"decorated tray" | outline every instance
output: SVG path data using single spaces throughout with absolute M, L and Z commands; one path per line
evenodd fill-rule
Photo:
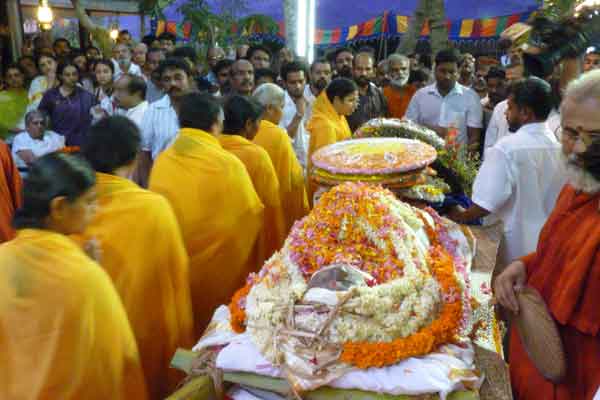
M 349 174 L 358 175 L 376 175 L 402 173 L 412 171 L 423 168 L 435 161 L 437 153 L 434 147 L 417 140 L 398 138 L 367 138 L 338 142 L 320 149 L 313 155 L 312 160 L 314 166 L 330 173 L 345 175 Z
M 439 137 L 435 131 L 415 123 L 409 120 L 377 118 L 368 121 L 357 130 L 354 135 L 355 138 L 392 137 L 414 139 L 424 142 L 440 150 L 445 147 L 445 140 Z

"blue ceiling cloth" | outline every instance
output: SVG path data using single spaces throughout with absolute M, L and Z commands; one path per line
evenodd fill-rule
M 374 17 L 380 16 L 385 11 L 390 11 L 399 15 L 412 15 L 418 4 L 418 0 L 402 0 L 398 1 L 384 0 L 317 0 L 317 18 L 316 25 L 318 29 L 329 29 L 340 28 L 362 23 Z M 446 0 L 446 17 L 451 20 L 487 18 L 529 12 L 539 8 L 538 0 Z M 278 21 L 283 21 L 283 0 L 246 0 L 244 9 L 240 16 L 255 14 L 263 14 L 271 17 Z M 176 10 L 186 0 L 178 0 L 164 10 L 167 20 L 175 20 L 180 21 L 182 17 Z M 210 3 L 214 4 L 213 9 L 217 12 L 223 7 L 227 7 L 227 2 L 233 0 L 210 0 Z

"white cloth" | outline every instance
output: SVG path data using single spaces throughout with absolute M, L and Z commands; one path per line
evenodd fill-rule
M 304 92 L 304 97 L 307 103 L 307 106 L 305 112 L 305 117 L 307 121 L 310 121 L 312 115 L 312 111 L 316 98 L 311 89 L 309 84 L 308 83 L 305 87 Z
M 365 370 L 353 369 L 343 376 L 330 382 L 328 386 L 344 389 L 353 389 L 398 395 L 409 395 L 439 393 L 444 400 L 447 394 L 463 388 L 462 382 L 470 382 L 476 387 L 480 387 L 481 379 L 475 375 L 474 350 L 470 343 L 463 347 L 449 345 L 443 346 L 433 353 L 420 357 L 406 359 L 397 364 L 382 368 L 372 368 Z M 220 369 L 228 371 L 248 372 L 271 377 L 282 377 L 282 371 L 264 358 L 248 334 L 237 334 L 231 330 L 229 309 L 225 306 L 221 306 L 216 309 L 210 324 L 211 327 L 194 347 L 194 351 L 213 346 L 224 346 L 217 357 L 216 366 Z
M 306 125 L 308 120 L 305 113 L 300 123 L 299 123 L 296 135 L 292 140 L 292 145 L 298 160 L 304 169 L 306 168 L 306 164 L 309 144 L 310 140 L 308 130 L 307 132 Z M 279 126 L 287 131 L 287 128 L 294 118 L 297 112 L 297 108 L 295 103 L 286 90 L 285 95 L 285 102 L 283 110 L 283 114 L 279 124 Z
M 143 101 L 136 106 L 127 110 L 120 108 L 116 109 L 116 114 L 124 116 L 128 118 L 137 125 L 140 130 L 142 129 L 142 122 L 145 114 L 149 106 L 148 101 Z
M 152 159 L 156 159 L 159 154 L 170 146 L 174 141 L 179 130 L 179 123 L 177 115 L 171 104 L 169 96 L 165 95 L 163 98 L 149 105 L 144 115 L 141 125 L 142 142 L 141 147 L 143 151 L 149 151 L 152 155 Z
M 41 139 L 33 139 L 25 130 L 14 137 L 12 148 L 13 159 L 14 159 L 18 169 L 26 169 L 27 165 L 23 159 L 18 155 L 18 151 L 29 150 L 38 158 L 49 153 L 52 153 L 65 147 L 65 137 L 55 132 L 47 130 Z
M 143 74 L 140 67 L 131 61 L 130 64 L 128 71 L 124 72 L 121 69 L 118 63 L 115 59 L 111 59 L 114 66 L 114 72 L 113 77 L 114 81 L 118 80 L 124 73 L 126 73 L 130 75 L 134 75 L 138 76 L 143 77 Z
M 462 144 L 468 144 L 468 136 L 467 127 L 476 128 L 481 128 L 483 120 L 483 110 L 480 97 L 476 92 L 462 85 L 457 82 L 454 87 L 446 96 L 442 96 L 439 92 L 435 83 L 418 90 L 410 101 L 405 117 L 419 124 L 424 124 L 443 127 L 453 127 L 458 128 L 457 143 Z
M 557 109 L 553 108 L 550 113 L 546 120 L 546 124 L 548 128 L 555 136 L 560 143 L 561 139 L 561 115 Z
M 484 144 L 484 151 L 493 146 L 502 138 L 510 133 L 508 123 L 506 117 L 506 112 L 508 108 L 508 100 L 504 100 L 496 105 L 494 108 L 489 124 L 485 133 Z
M 27 107 L 27 112 L 37 109 L 42 99 L 44 94 L 48 88 L 48 82 L 45 76 L 41 75 L 34 78 L 30 85 L 28 93 L 28 99 L 29 103 Z
M 528 254 L 536 249 L 539 233 L 554 207 L 558 195 L 566 180 L 566 175 L 561 157 L 561 147 L 553 133 L 548 130 L 545 123 L 532 123 L 524 126 L 515 133 L 503 138 L 486 151 L 485 158 L 473 185 L 473 202 L 483 208 L 498 216 L 504 223 L 504 236 L 506 243 L 504 258 L 507 262 Z
M 382 368 L 372 368 L 365 370 L 356 368 L 341 377 L 330 382 L 328 386 L 341 389 L 353 389 L 395 395 L 414 395 L 439 393 L 443 399 L 450 393 L 464 388 L 461 380 L 473 382 L 476 386 L 480 379 L 475 375 L 474 352 L 473 348 L 470 344 L 465 348 L 453 345 L 448 345 L 440 347 L 436 352 L 424 356 L 405 359 L 397 364 Z M 238 336 L 222 349 L 217 357 L 216 364 L 217 368 L 227 371 L 247 372 L 277 378 L 283 376 L 281 370 L 267 361 L 246 333 Z M 466 373 L 462 377 L 458 374 L 453 374 L 453 370 Z

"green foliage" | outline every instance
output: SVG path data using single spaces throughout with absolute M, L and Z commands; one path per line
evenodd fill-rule
M 577 3 L 576 0 L 537 0 L 542 5 L 541 14 L 555 20 L 557 20 L 571 12 L 575 4 Z

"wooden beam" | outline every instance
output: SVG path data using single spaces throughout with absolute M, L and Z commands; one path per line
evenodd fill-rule
M 85 9 L 92 12 L 95 11 L 101 11 L 115 13 L 139 14 L 139 6 L 137 1 L 119 0 L 106 1 L 98 0 L 89 0 L 81 2 Z M 49 0 L 50 7 L 55 8 L 63 8 L 72 9 L 73 7 L 70 0 Z M 20 0 L 21 5 L 26 6 L 32 6 L 37 7 L 39 1 L 35 0 Z

